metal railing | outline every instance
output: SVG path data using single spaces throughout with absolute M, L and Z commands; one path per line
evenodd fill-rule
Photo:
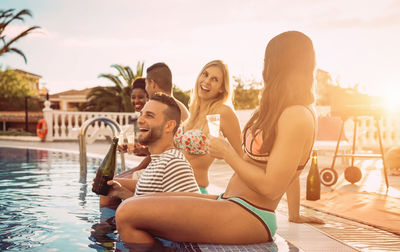
M 50 102 L 46 100 L 43 112 L 44 118 L 47 124 L 48 132 L 44 141 L 54 142 L 52 141 L 65 141 L 67 140 L 76 141 L 80 130 L 84 122 L 92 118 L 101 117 L 106 117 L 115 121 L 122 127 L 126 127 L 131 125 L 130 121 L 138 117 L 138 113 L 132 112 L 92 112 L 70 111 L 66 111 L 54 110 L 50 108 Z M 104 140 L 106 136 L 112 137 L 112 136 L 104 123 L 99 123 L 94 125 L 88 129 L 87 133 L 88 143 L 91 143 L 97 140 Z
M 80 182 L 85 183 L 87 179 L 87 161 L 86 134 L 88 127 L 96 123 L 97 122 L 101 122 L 110 127 L 112 131 L 113 136 L 117 136 L 121 132 L 121 128 L 119 124 L 115 121 L 109 118 L 105 117 L 94 117 L 84 122 L 81 127 L 78 136 L 79 146 L 80 174 Z M 125 162 L 124 153 L 120 151 L 121 163 L 121 168 L 123 172 L 125 169 Z

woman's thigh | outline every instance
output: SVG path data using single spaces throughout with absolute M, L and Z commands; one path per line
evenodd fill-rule
M 218 195 L 208 195 L 199 193 L 187 192 L 164 192 L 160 193 L 152 193 L 144 195 L 134 197 L 152 197 L 159 196 L 157 197 L 164 196 L 170 196 L 177 197 L 177 196 L 184 197 L 182 196 L 197 198 L 210 199 L 214 199 L 215 201 L 218 197 Z
M 139 230 L 144 230 L 156 236 L 170 240 L 177 241 L 229 244 L 241 244 L 265 242 L 269 239 L 268 233 L 263 224 L 254 216 L 246 210 L 232 202 L 225 200 L 215 200 L 204 198 L 185 196 L 174 197 L 162 196 L 154 196 L 150 197 L 142 197 L 132 198 L 125 201 L 119 206 L 116 217 L 118 229 L 127 227 Z

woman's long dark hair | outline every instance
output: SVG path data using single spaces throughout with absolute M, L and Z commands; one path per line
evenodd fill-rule
M 295 31 L 289 31 L 280 34 L 273 38 L 268 44 L 265 51 L 263 75 L 264 85 L 260 100 L 260 104 L 244 128 L 244 133 L 249 128 L 254 136 L 257 129 L 261 129 L 263 133 L 263 145 L 261 151 L 265 153 L 271 151 L 276 137 L 276 128 L 279 117 L 285 108 L 294 105 L 311 105 L 314 101 L 314 93 L 315 53 L 311 39 L 301 32 Z

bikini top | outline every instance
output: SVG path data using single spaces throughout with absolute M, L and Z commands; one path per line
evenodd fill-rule
M 208 150 L 206 143 L 207 138 L 206 136 L 201 129 L 194 129 L 183 132 L 183 128 L 184 127 L 180 126 L 174 136 L 174 141 L 177 148 L 184 150 L 190 153 L 191 154 L 200 155 L 205 154 L 209 151 Z
M 267 164 L 266 163 L 268 162 L 269 153 L 261 153 L 261 149 L 263 145 L 263 137 L 262 130 L 258 129 L 255 132 L 254 137 L 251 131 L 248 135 L 247 133 L 248 129 L 244 130 L 242 147 L 245 153 L 252 159 L 258 162 Z M 303 170 L 309 159 L 310 158 L 308 158 L 304 165 L 299 165 L 297 169 L 298 170 Z M 309 109 L 315 121 L 315 116 L 313 111 L 309 108 L 307 107 L 305 108 Z M 311 154 L 313 146 L 311 146 L 308 157 Z M 313 137 L 313 143 L 315 139 L 315 131 Z

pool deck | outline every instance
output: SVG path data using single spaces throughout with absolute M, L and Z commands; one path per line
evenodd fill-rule
M 300 224 L 291 223 L 287 221 L 287 209 L 283 207 L 277 210 L 278 224 L 278 229 L 277 234 L 303 251 L 360 251 L 361 249 L 348 243 L 343 242 L 333 235 L 319 228 L 318 225 Z M 79 146 L 77 141 L 53 142 L 27 141 L 23 139 L 18 140 L 4 139 L 0 139 L 0 146 L 6 147 L 35 148 L 53 150 L 63 150 L 79 154 Z M 224 161 L 215 160 L 210 170 L 210 183 L 209 190 L 210 194 L 217 194 L 223 191 L 226 186 L 233 171 Z M 103 158 L 109 148 L 109 143 L 102 141 L 96 141 L 95 143 L 87 145 L 87 154 L 94 155 Z M 391 193 L 399 198 L 400 186 L 400 176 L 390 178 Z M 130 155 L 125 155 L 127 167 L 131 167 L 143 158 Z M 307 170 L 301 174 L 301 189 L 305 188 L 305 182 L 308 171 Z M 372 188 L 368 187 L 367 190 L 379 193 L 384 193 L 381 185 L 376 188 Z M 319 159 L 321 166 L 330 166 L 330 158 L 325 160 L 322 158 Z M 343 180 L 339 179 L 336 189 L 343 187 Z M 314 212 L 312 210 L 302 207 L 302 212 Z M 332 217 L 332 221 L 336 222 L 335 218 L 339 217 Z M 326 218 L 322 217 L 328 222 L 330 217 Z M 363 233 L 359 236 L 366 236 Z M 363 188 L 362 183 L 359 188 Z M 325 213 L 328 217 L 330 213 Z M 280 206 L 285 204 L 284 201 Z M 400 238 L 396 242 L 400 242 Z

